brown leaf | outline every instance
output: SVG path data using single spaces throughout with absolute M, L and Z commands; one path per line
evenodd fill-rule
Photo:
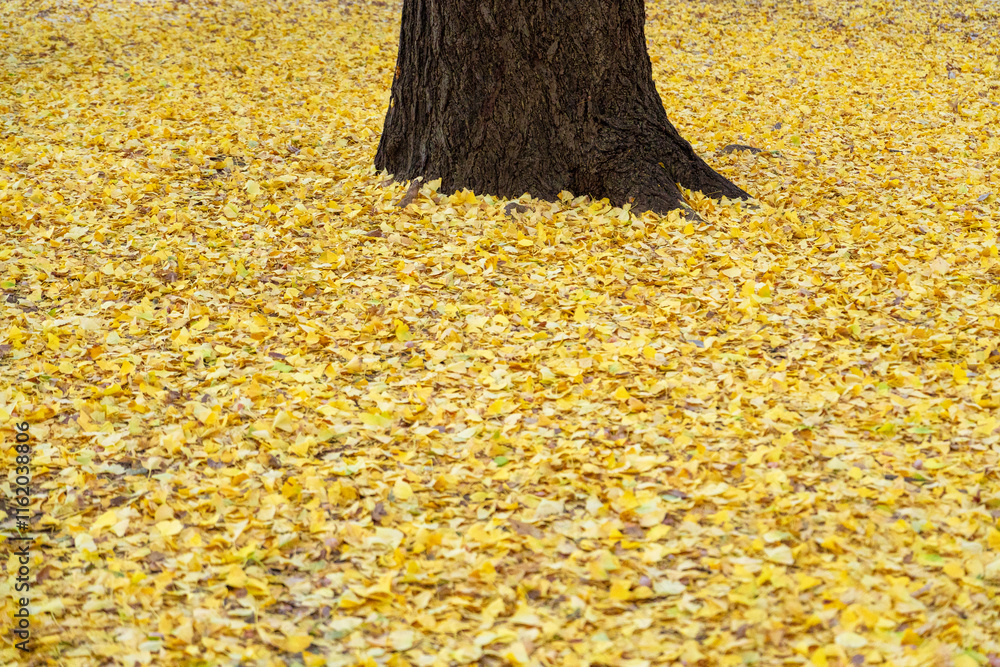
M 505 214 L 509 217 L 513 217 L 513 213 L 524 213 L 530 210 L 529 207 L 524 205 L 517 202 L 511 202 L 506 204 L 503 209 Z
M 639 525 L 632 523 L 627 523 L 622 531 L 624 534 L 635 539 L 641 539 L 645 537 L 646 533 Z
M 514 519 L 510 519 L 509 522 L 517 534 L 531 536 L 537 538 L 541 538 L 545 535 L 542 530 L 531 524 Z
M 727 155 L 733 152 L 742 151 L 748 151 L 755 155 L 763 152 L 763 149 L 751 146 L 738 144 L 730 144 L 717 151 L 723 155 Z
M 422 183 L 422 178 L 417 176 L 411 183 L 406 192 L 396 206 L 400 208 L 404 208 L 414 201 L 418 194 Z

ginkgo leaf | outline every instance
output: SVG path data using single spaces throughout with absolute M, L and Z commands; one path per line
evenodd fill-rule
M 156 524 L 156 528 L 160 536 L 168 537 L 179 534 L 183 528 L 183 526 L 181 522 L 177 520 L 171 520 L 169 521 L 164 521 Z
M 546 499 L 541 501 L 535 509 L 534 512 L 534 518 L 536 520 L 560 514 L 564 511 L 564 503 L 561 501 L 555 501 Z
M 858 649 L 864 647 L 869 642 L 862 636 L 853 632 L 842 632 L 836 636 L 835 640 L 837 645 L 849 649 Z
M 408 500 L 413 497 L 413 492 L 411 487 L 405 480 L 397 480 L 393 487 L 393 493 L 397 499 L 404 501 Z
M 285 650 L 286 650 L 292 653 L 300 653 L 311 645 L 313 641 L 312 637 L 306 634 L 298 634 L 287 637 L 284 643 Z
M 105 512 L 96 519 L 90 528 L 91 535 L 98 535 L 103 529 L 114 525 L 118 520 L 117 513 L 112 509 Z
M 393 420 L 380 413 L 363 413 L 359 416 L 362 423 L 369 426 L 380 428 L 391 426 Z
M 295 422 L 291 415 L 284 410 L 278 412 L 275 416 L 273 423 L 274 428 L 282 430 L 287 432 L 294 431 L 296 428 Z

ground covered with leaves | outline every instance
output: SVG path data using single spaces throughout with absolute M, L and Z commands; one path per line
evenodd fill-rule
M 703 221 L 634 213 L 566 193 L 558 203 L 437 192 L 432 182 L 412 192 L 371 168 L 393 73 L 400 3 L 7 1 L 0 10 L 0 390 L 5 502 L 11 503 L 14 423 L 29 421 L 33 448 L 32 655 L 3 646 L 4 659 L 22 664 L 351 665 L 1000 665 L 1000 265 L 997 243 L 1000 191 L 1000 6 L 994 2 L 661 2 L 647 4 L 650 55 L 668 115 L 708 161 L 757 198 L 760 208 L 688 196 Z M 0 593 L 12 614 L 14 580 L 5 578 Z

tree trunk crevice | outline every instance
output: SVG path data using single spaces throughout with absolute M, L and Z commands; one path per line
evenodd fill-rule
M 551 201 L 563 190 L 662 213 L 684 205 L 678 185 L 715 197 L 750 198 L 747 194 L 704 162 L 668 120 L 654 83 L 644 35 L 645 14 L 642 0 L 549 0 L 404 0 L 398 59 L 389 108 L 374 164 L 400 180 L 441 178 L 441 191 L 450 192 L 463 188 L 513 199 L 526 193 Z

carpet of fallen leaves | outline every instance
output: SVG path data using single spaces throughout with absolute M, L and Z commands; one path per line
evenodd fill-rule
M 400 3 L 8 0 L 0 10 L 0 412 L 5 442 L 3 497 L 11 502 L 14 422 L 29 421 L 33 438 L 33 653 L 25 659 L 4 639 L 7 664 L 366 665 L 1000 665 L 1000 264 L 997 247 L 1000 189 L 1000 6 L 994 2 L 656 2 L 647 6 L 650 55 L 669 116 L 710 162 L 757 197 L 760 208 L 689 195 L 703 222 L 631 212 L 568 194 L 552 204 L 523 197 L 517 207 L 478 193 L 443 194 L 427 183 L 404 209 L 396 206 L 408 188 L 371 168 L 393 73 Z M 9 574 L 0 586 L 8 620 L 15 596 Z M 720 150 L 733 143 L 761 152 Z

